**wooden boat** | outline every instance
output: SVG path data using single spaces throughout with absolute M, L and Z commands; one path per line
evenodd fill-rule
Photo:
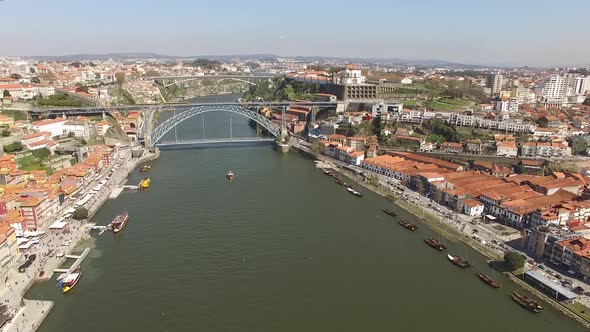
M 400 220 L 398 223 L 405 228 L 409 230 L 413 231 L 417 230 L 417 226 L 416 225 L 405 220 Z
M 539 313 L 542 308 L 535 302 L 523 295 L 515 291 L 511 294 L 511 298 L 520 305 L 524 308 L 530 311 L 537 313 Z
M 395 212 L 388 209 L 383 209 L 383 212 L 389 215 L 394 217 L 398 215 Z
M 490 286 L 494 288 L 500 288 L 501 286 L 500 284 L 486 275 L 481 273 L 476 273 L 476 274 L 480 280 L 481 280 Z
M 471 265 L 466 260 L 458 256 L 454 256 L 450 254 L 447 254 L 448 259 L 454 264 L 462 268 L 467 268 Z
M 340 185 L 343 185 L 344 184 L 340 179 L 336 177 L 334 181 L 336 183 Z
M 446 249 L 446 246 L 442 243 L 439 240 L 429 238 L 424 240 L 425 242 L 426 243 L 433 248 L 438 249 L 436 250 L 442 251 Z

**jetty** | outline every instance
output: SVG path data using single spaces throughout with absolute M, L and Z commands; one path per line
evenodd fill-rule
M 71 259 L 75 259 L 75 261 L 69 268 L 65 269 L 60 268 L 54 270 L 54 273 L 70 273 L 77 269 L 81 264 L 84 259 L 86 258 L 90 251 L 90 248 L 86 248 L 80 255 L 70 255 L 72 254 L 65 255 L 66 258 Z

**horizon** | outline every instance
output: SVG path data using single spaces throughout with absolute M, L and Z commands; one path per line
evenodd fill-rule
M 505 0 L 475 6 L 466 0 L 451 0 L 443 4 L 430 0 L 419 0 L 412 4 L 379 0 L 369 5 L 344 1 L 337 5 L 344 10 L 334 10 L 334 5 L 303 0 L 280 8 L 268 0 L 254 0 L 246 4 L 234 1 L 224 5 L 208 0 L 198 4 L 185 0 L 160 1 L 150 0 L 132 0 L 121 3 L 110 0 L 104 0 L 99 7 L 75 6 L 71 0 L 55 0 L 49 3 L 39 0 L 7 0 L 0 2 L 0 11 L 28 12 L 27 24 L 22 25 L 22 16 L 10 15 L 3 20 L 4 26 L 19 26 L 4 37 L 9 50 L 2 57 L 66 56 L 82 54 L 149 53 L 179 57 L 193 57 L 270 54 L 282 57 L 308 57 L 376 59 L 393 59 L 449 62 L 455 64 L 501 67 L 585 67 L 590 65 L 590 46 L 580 42 L 586 29 L 584 13 L 590 10 L 590 3 L 567 0 L 561 3 L 524 0 L 517 3 Z

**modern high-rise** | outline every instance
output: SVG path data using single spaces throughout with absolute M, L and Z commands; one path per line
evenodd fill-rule
M 559 107 L 563 105 L 566 101 L 568 86 L 568 76 L 563 76 L 558 75 L 554 76 L 551 76 L 545 83 L 542 93 L 542 101 L 545 105 L 550 106 L 555 106 Z
M 494 75 L 490 75 L 487 77 L 486 86 L 491 89 L 491 94 L 494 95 L 498 95 L 502 89 L 504 81 L 503 75 L 497 74 L 492 74 Z

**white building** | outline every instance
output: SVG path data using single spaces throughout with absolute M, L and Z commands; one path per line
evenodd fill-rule
M 353 64 L 349 64 L 346 68 L 346 69 L 340 72 L 344 74 L 344 76 L 341 81 L 342 84 L 360 84 L 364 83 L 366 78 L 362 75 L 360 68 Z
M 84 138 L 88 138 L 90 133 L 89 126 L 86 122 L 80 121 L 67 120 L 63 125 L 62 128 L 62 134 L 67 135 L 72 132 L 76 137 Z
M 63 134 L 63 127 L 67 119 L 61 118 L 51 119 L 37 121 L 33 123 L 33 129 L 37 131 L 43 131 L 50 132 L 52 137 L 59 136 Z
M 561 106 L 565 101 L 566 96 L 568 88 L 568 81 L 567 76 L 563 76 L 557 75 L 549 78 L 545 83 L 545 85 L 542 91 L 542 102 L 547 105 L 557 106 Z

